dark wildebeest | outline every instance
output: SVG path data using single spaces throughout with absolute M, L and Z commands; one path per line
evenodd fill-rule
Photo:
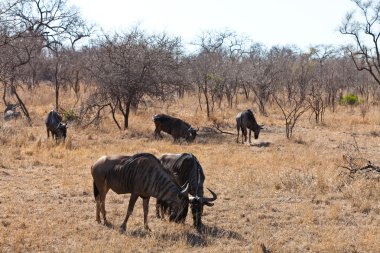
M 243 140 L 243 136 L 245 141 L 247 141 L 247 127 L 249 130 L 249 143 L 251 143 L 251 129 L 254 133 L 254 139 L 258 139 L 260 131 L 261 130 L 263 125 L 258 125 L 252 111 L 249 109 L 244 111 L 237 114 L 236 119 L 236 125 L 238 134 L 237 137 L 236 141 L 238 144 L 239 140 L 239 131 L 241 128 L 242 134 L 242 144 L 244 143 Z
M 58 113 L 53 110 L 49 112 L 45 120 L 45 121 L 47 132 L 48 139 L 50 137 L 49 134 L 50 131 L 52 134 L 53 139 L 55 139 L 57 140 L 63 137 L 65 141 L 67 132 L 67 127 L 65 123 L 62 122 L 62 118 Z
M 201 218 L 203 211 L 203 205 L 212 206 L 215 204 L 211 203 L 216 200 L 217 196 L 212 190 L 208 189 L 211 193 L 213 197 L 212 198 L 208 198 L 204 196 L 204 191 L 203 187 L 205 178 L 202 167 L 196 157 L 192 154 L 186 153 L 181 154 L 168 154 L 162 155 L 159 159 L 164 168 L 165 169 L 171 172 L 171 173 L 179 185 L 189 183 L 189 193 L 193 196 L 189 198 L 190 202 L 193 219 L 193 225 L 198 229 L 202 228 L 202 223 Z M 156 214 L 158 218 L 163 218 L 165 210 L 160 204 L 157 200 L 156 210 Z
M 165 132 L 169 134 L 173 137 L 175 141 L 177 141 L 181 138 L 183 138 L 190 142 L 194 140 L 196 138 L 197 130 L 198 129 L 195 129 L 189 124 L 182 120 L 168 115 L 162 114 L 158 114 L 153 116 L 153 120 L 156 128 L 154 134 L 159 137 L 162 138 L 160 131 L 161 133 L 161 131 Z
M 144 222 L 145 229 L 150 230 L 148 224 L 148 210 L 150 197 L 154 197 L 165 204 L 170 210 L 170 221 L 180 222 L 184 222 L 187 216 L 189 199 L 187 191 L 188 187 L 181 188 L 172 178 L 168 172 L 164 170 L 159 160 L 151 154 L 146 153 L 142 153 L 131 156 L 102 156 L 91 168 L 93 179 L 94 194 L 96 202 L 96 221 L 100 223 L 100 212 L 102 212 L 105 226 L 109 224 L 106 218 L 105 203 L 106 195 L 109 189 L 111 189 L 118 194 L 131 193 L 128 209 L 125 219 L 120 228 L 120 232 L 125 232 L 127 221 L 132 213 L 136 201 L 140 196 L 143 200 Z

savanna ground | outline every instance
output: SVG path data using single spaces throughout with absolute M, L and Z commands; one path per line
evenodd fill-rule
M 30 95 L 23 94 L 29 108 L 34 124 L 30 128 L 23 120 L 0 122 L 0 252 L 155 252 L 168 251 L 179 252 L 196 251 L 219 252 L 262 252 L 261 243 L 272 252 L 380 252 L 380 190 L 379 177 L 372 173 L 349 177 L 345 169 L 338 167 L 346 165 L 342 156 L 359 148 L 359 155 L 380 166 L 380 108 L 373 105 L 363 118 L 358 108 L 339 107 L 336 113 L 327 111 L 324 125 L 315 125 L 306 113 L 295 129 L 294 140 L 286 140 L 280 111 L 275 107 L 269 109 L 269 117 L 256 115 L 258 122 L 265 124 L 265 129 L 253 145 L 236 144 L 235 136 L 206 131 L 212 124 L 190 96 L 176 102 L 156 103 L 148 108 L 140 108 L 136 114 L 131 113 L 129 130 L 119 131 L 107 114 L 102 124 L 83 129 L 74 125 L 69 127 L 67 141 L 58 145 L 51 139 L 47 139 L 44 118 L 52 106 L 53 91 L 44 86 Z M 143 231 L 142 201 L 138 200 L 125 234 L 119 234 L 118 227 L 125 217 L 129 195 L 118 195 L 112 192 L 107 195 L 106 210 L 114 228 L 108 228 L 95 222 L 95 205 L 90 167 L 100 156 L 108 154 L 133 154 L 138 152 L 149 152 L 158 156 L 164 153 L 192 152 L 197 156 L 203 167 L 206 177 L 205 185 L 217 192 L 218 198 L 214 207 L 205 207 L 203 222 L 207 225 L 204 233 L 200 234 L 192 226 L 190 214 L 185 224 L 174 224 L 156 219 L 154 209 L 155 200 L 151 198 L 149 220 L 152 233 Z M 173 114 L 200 128 L 200 133 L 194 143 L 173 143 L 171 137 L 166 134 L 163 140 L 155 140 L 152 134 L 155 127 L 150 116 L 160 112 Z M 215 112 L 214 116 L 222 125 L 225 131 L 235 132 L 235 116 L 238 111 L 253 107 L 251 102 L 242 100 L 235 109 L 225 109 Z M 62 95 L 62 107 L 69 107 L 75 101 L 69 91 Z

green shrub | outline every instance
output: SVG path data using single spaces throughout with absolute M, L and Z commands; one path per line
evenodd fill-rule
M 346 93 L 348 94 L 343 95 L 340 100 L 340 104 L 345 105 L 349 105 L 351 106 L 359 104 L 361 102 L 358 97 L 358 96 L 354 95 L 356 94 L 350 93 Z
M 63 121 L 67 122 L 70 121 L 75 121 L 79 118 L 78 116 L 73 109 L 72 109 L 65 111 L 63 114 Z

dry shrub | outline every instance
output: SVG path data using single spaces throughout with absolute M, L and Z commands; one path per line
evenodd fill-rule
M 316 178 L 310 171 L 306 171 L 298 169 L 294 169 L 292 170 L 287 170 L 281 173 L 280 172 L 279 178 L 280 176 L 281 189 L 286 190 L 284 191 L 296 192 L 306 190 L 312 190 L 314 187 Z M 277 182 L 276 185 L 280 185 Z
M 362 213 L 368 213 L 375 208 L 376 209 L 377 204 L 380 200 L 380 186 L 377 180 L 372 180 L 364 178 L 354 178 L 350 180 L 347 180 L 345 184 L 341 188 L 344 197 L 350 201 L 354 211 Z
M 70 150 L 74 149 L 74 146 L 73 141 L 71 135 L 69 135 L 66 139 L 64 143 L 64 146 L 66 150 Z
M 307 224 L 311 224 L 316 222 L 316 216 L 315 211 L 312 206 L 308 205 L 305 208 L 304 206 L 303 215 L 303 221 Z
M 317 173 L 317 177 L 316 186 L 319 192 L 322 193 L 326 193 L 328 189 L 328 185 L 326 181 L 325 176 L 323 175 L 321 170 L 318 170 Z
M 328 217 L 331 219 L 336 221 L 339 220 L 342 215 L 342 208 L 340 204 L 332 204 L 334 205 L 330 205 L 328 211 Z

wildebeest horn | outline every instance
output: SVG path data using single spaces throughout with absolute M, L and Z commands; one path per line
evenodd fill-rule
M 202 202 L 207 205 L 209 204 L 212 205 L 214 204 L 208 202 L 212 202 L 216 200 L 217 198 L 217 194 L 211 190 L 212 189 L 207 188 L 211 193 L 213 197 L 212 198 L 208 198 L 204 197 L 202 198 Z
M 189 183 L 186 183 L 185 185 L 181 187 L 182 189 L 181 193 L 182 195 L 186 195 L 188 191 L 189 187 Z

